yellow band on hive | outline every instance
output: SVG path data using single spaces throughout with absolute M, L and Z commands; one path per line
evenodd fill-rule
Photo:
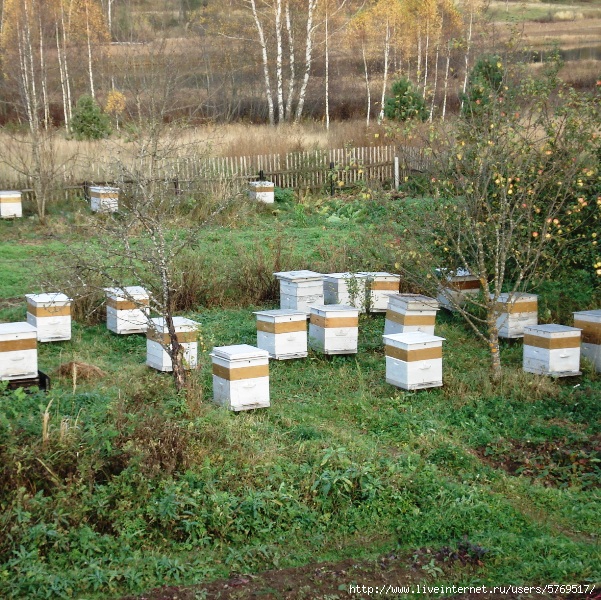
M 37 347 L 37 338 L 26 338 L 28 339 L 14 340 L 0 341 L 0 352 L 5 352 L 27 350 L 35 350 Z
M 0 196 L 0 204 L 21 204 L 21 198 L 19 197 L 4 197 Z
M 453 289 L 458 290 L 476 290 L 480 288 L 480 283 L 477 279 L 475 280 L 463 280 L 461 281 L 451 280 L 448 282 L 448 286 Z
M 553 338 L 546 338 L 529 334 L 524 334 L 523 344 L 549 350 L 557 349 L 576 348 L 580 346 L 581 338 L 580 334 L 567 337 Z
M 213 363 L 212 370 L 213 375 L 229 381 L 235 381 L 269 376 L 269 368 L 268 364 L 262 365 L 233 368 L 229 368 Z
M 407 326 L 431 326 L 435 325 L 436 315 L 409 314 L 405 313 L 405 314 L 388 309 L 386 315 L 387 320 Z
M 278 323 L 259 320 L 257 322 L 257 331 L 260 331 L 273 334 L 290 333 L 295 332 L 306 331 L 306 319 L 304 319 L 297 321 L 282 322 Z
M 592 322 L 588 321 L 584 321 L 575 319 L 574 322 L 574 327 L 582 329 L 581 335 L 582 339 L 582 342 L 587 343 L 601 345 L 601 323 Z
M 46 307 L 40 306 L 35 306 L 28 302 L 27 308 L 27 312 L 32 315 L 38 318 L 51 317 L 55 317 L 70 316 L 71 312 L 70 305 L 62 306 L 50 306 Z
M 149 299 L 141 299 L 134 302 L 127 300 L 123 300 L 121 299 L 117 300 L 113 298 L 107 298 L 107 306 L 108 306 L 117 310 L 131 310 L 138 309 L 144 307 L 149 306 Z
M 161 334 L 149 328 L 147 331 L 147 338 L 153 341 L 160 343 L 165 346 L 171 345 L 171 339 L 169 333 L 165 333 Z M 182 344 L 187 343 L 192 343 L 197 341 L 197 334 L 196 330 L 191 332 L 177 332 L 176 336 L 178 343 Z
M 534 312 L 538 312 L 538 305 L 537 301 L 529 301 L 525 302 L 511 302 L 503 303 L 499 302 L 495 305 L 495 309 L 498 314 L 516 314 Z
M 385 355 L 405 362 L 412 362 L 426 360 L 438 359 L 442 358 L 442 346 L 439 346 L 427 348 L 421 348 L 408 350 L 389 345 L 385 345 Z
M 274 192 L 274 187 L 253 187 L 252 190 L 258 193 L 261 192 Z
M 398 293 L 399 287 L 399 281 L 380 281 L 374 280 L 371 284 L 371 289 L 374 291 L 397 291 Z
M 98 192 L 96 193 L 92 193 L 91 196 L 92 198 L 109 199 L 118 199 L 119 196 L 118 193 L 112 192 L 106 193 L 108 192 Z
M 310 318 L 310 323 L 316 326 L 324 328 L 343 328 L 358 327 L 358 317 L 325 317 L 311 313 Z

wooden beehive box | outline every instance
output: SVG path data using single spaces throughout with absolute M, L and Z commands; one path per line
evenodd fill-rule
M 269 355 L 267 351 L 246 344 L 214 347 L 211 354 L 212 360 L 213 384 L 213 397 L 215 402 L 233 411 L 248 410 L 258 408 L 265 408 L 270 406 L 269 380 Z
M 311 306 L 323 304 L 324 300 L 323 279 L 323 275 L 319 273 L 308 270 L 298 270 L 300 271 L 279 272 L 274 274 L 280 282 L 280 308 L 300 311 L 309 316 Z
M 270 204 L 274 203 L 275 197 L 275 187 L 273 183 L 269 181 L 255 181 L 253 182 L 249 182 L 249 199 L 252 200 Z
M 281 309 L 279 310 L 258 311 L 254 313 L 257 318 L 257 347 L 266 350 L 271 358 L 279 360 L 307 357 L 307 320 L 304 312 Z
M 0 380 L 6 380 L 38 378 L 37 342 L 37 329 L 26 322 L 0 323 Z
M 363 274 L 347 273 L 331 273 L 323 276 L 324 286 L 324 302 L 326 305 L 333 304 L 339 304 L 356 307 L 362 312 L 365 312 L 366 298 L 366 286 L 367 276 Z
M 11 218 L 22 217 L 22 197 L 20 191 L 0 191 L 0 218 Z
M 92 186 L 88 188 L 90 199 L 90 207 L 93 212 L 117 212 L 119 207 L 118 205 L 119 199 L 119 189 L 105 186 Z
M 415 331 L 419 331 L 433 335 L 434 333 L 436 314 L 439 308 L 439 304 L 436 299 L 417 294 L 394 294 L 389 297 L 388 309 L 386 313 L 385 327 L 384 332 L 387 335 Z
M 419 331 L 393 334 L 383 336 L 385 346 L 386 364 L 386 381 L 395 386 L 407 390 L 412 390 L 442 386 L 442 346 L 443 338 Z
M 172 360 L 165 348 L 170 346 L 171 342 L 167 325 L 164 317 L 152 318 L 146 332 L 147 357 L 146 364 L 150 367 L 163 372 L 169 372 L 173 370 Z M 183 349 L 183 361 L 186 369 L 194 369 L 197 365 L 198 344 L 197 340 L 199 323 L 183 317 L 173 317 L 173 322 L 178 341 Z
M 601 373 L 601 310 L 591 310 L 589 311 L 574 312 L 574 327 L 578 328 L 582 330 L 581 339 L 581 354 L 593 362 L 596 371 Z
M 148 326 L 149 304 L 149 294 L 143 287 L 137 286 L 130 286 L 122 288 L 106 288 L 105 291 L 107 295 L 106 314 L 107 329 L 115 333 L 122 335 L 140 333 L 146 332 Z
M 344 305 L 319 305 L 311 307 L 309 330 L 309 344 L 311 348 L 327 355 L 340 354 L 352 354 L 357 353 L 358 345 L 358 323 L 359 309 Z
M 480 283 L 479 278 L 473 275 L 468 271 L 464 269 L 458 269 L 455 274 L 447 275 L 444 282 L 440 287 L 437 299 L 441 307 L 451 310 L 455 310 L 456 306 L 463 306 L 468 295 L 477 295 L 480 291 Z
M 558 377 L 580 375 L 580 356 L 581 330 L 577 328 L 554 324 L 525 326 L 524 330 L 523 365 L 524 371 L 533 373 Z
M 524 333 L 524 327 L 538 324 L 538 296 L 534 294 L 520 293 L 500 293 L 497 303 L 498 316 L 496 322 L 499 333 L 499 337 L 512 339 L 523 337 Z
M 63 293 L 45 293 L 41 294 L 26 294 L 27 306 L 27 322 L 37 329 L 37 339 L 41 342 L 45 342 L 66 341 L 71 339 L 71 299 Z
M 386 312 L 388 305 L 388 300 L 391 295 L 398 293 L 400 282 L 400 276 L 398 275 L 385 272 L 361 272 L 358 274 L 366 277 L 366 284 L 371 290 L 369 305 L 365 307 L 371 312 Z

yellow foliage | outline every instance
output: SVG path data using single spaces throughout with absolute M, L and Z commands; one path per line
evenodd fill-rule
M 124 111 L 126 106 L 126 100 L 125 96 L 122 92 L 115 90 L 111 90 L 108 95 L 105 106 L 105 112 L 109 114 L 113 114 L 117 116 L 121 115 Z

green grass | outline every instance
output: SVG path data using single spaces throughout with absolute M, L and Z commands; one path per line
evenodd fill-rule
M 457 545 L 466 537 L 476 547 L 486 549 L 481 566 L 435 564 L 439 571 L 422 573 L 423 580 L 464 585 L 594 581 L 600 574 L 601 474 L 592 453 L 587 464 L 594 476 L 591 485 L 579 464 L 559 465 L 557 474 L 525 476 L 500 466 L 512 449 L 532 444 L 530 459 L 547 443 L 595 444 L 601 430 L 600 379 L 590 371 L 575 380 L 555 381 L 522 373 L 520 342 L 503 345 L 504 379 L 496 385 L 489 381 L 487 351 L 455 315 L 439 314 L 437 329 L 444 342 L 445 387 L 408 393 L 384 383 L 383 315 L 361 316 L 358 355 L 326 358 L 312 352 L 306 360 L 270 362 L 271 409 L 232 414 L 212 404 L 211 349 L 215 346 L 255 342 L 254 306 L 199 306 L 185 313 L 202 324 L 198 371 L 192 375 L 193 392 L 187 400 L 175 393 L 169 376 L 146 369 L 144 336 L 117 337 L 101 325 L 74 324 L 72 342 L 39 345 L 39 368 L 53 375 L 54 387 L 48 395 L 0 394 L 0 530 L 0 587 L 6 597 L 117 597 L 162 585 L 193 584 L 229 575 L 345 558 L 372 558 L 388 552 Z M 222 256 L 228 270 L 243 259 L 233 245 L 251 254 L 269 243 L 276 228 L 285 234 L 291 258 L 303 268 L 362 231 L 375 238 L 369 222 L 329 226 L 326 214 L 310 213 L 301 228 L 292 209 L 277 215 L 259 215 L 251 229 L 214 228 L 205 233 L 196 250 Z M 19 298 L 36 286 L 32 274 L 22 272 L 22 261 L 34 265 L 48 248 L 57 251 L 75 238 L 71 232 L 59 242 L 36 234 L 23 246 L 4 242 L 0 272 L 4 297 Z M 97 381 L 72 383 L 55 375 L 56 367 L 73 359 L 100 366 L 108 375 Z M 0 320 L 18 320 L 25 317 L 24 304 L 1 309 Z M 353 260 L 375 260 L 370 248 L 354 248 Z M 44 410 L 49 409 L 49 440 L 41 441 Z

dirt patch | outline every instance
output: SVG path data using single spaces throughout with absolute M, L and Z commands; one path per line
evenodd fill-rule
M 583 435 L 539 442 L 516 440 L 506 440 L 477 450 L 477 454 L 483 461 L 512 475 L 528 477 L 548 487 L 566 487 L 577 486 L 585 488 L 601 488 L 601 434 L 590 436 Z

